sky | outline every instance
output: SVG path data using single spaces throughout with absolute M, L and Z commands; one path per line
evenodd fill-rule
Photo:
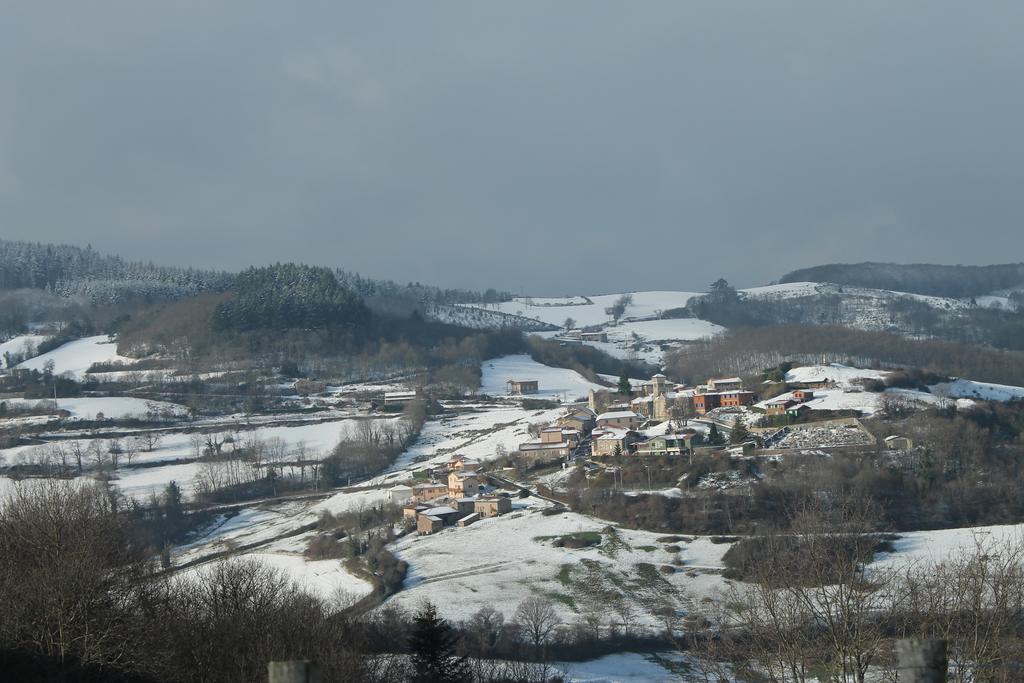
M 701 289 L 720 276 L 740 287 L 767 283 L 796 268 L 831 262 L 881 261 L 985 264 L 1024 261 L 1024 2 L 868 1 L 851 2 L 531 1 L 216 2 L 212 0 L 49 2 L 0 1 L 0 238 L 79 244 L 157 263 L 236 269 L 252 264 L 292 261 L 329 265 L 396 280 L 554 295 L 652 289 Z

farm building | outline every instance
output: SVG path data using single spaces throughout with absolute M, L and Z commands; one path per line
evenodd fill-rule
M 510 379 L 506 381 L 509 394 L 516 395 L 535 394 L 539 392 L 539 380 L 518 380 Z
M 397 392 L 386 392 L 384 395 L 384 406 L 399 406 L 404 405 L 415 400 L 418 396 L 417 391 L 401 391 Z

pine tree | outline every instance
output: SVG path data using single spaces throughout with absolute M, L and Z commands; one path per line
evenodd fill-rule
M 739 417 L 736 421 L 732 429 L 730 436 L 730 442 L 733 444 L 742 444 L 750 439 L 751 434 L 742 417 Z
M 720 445 L 722 442 L 722 438 L 717 428 L 716 424 L 712 423 L 710 429 L 708 433 L 708 443 L 712 445 Z
M 617 392 L 622 395 L 631 395 L 632 391 L 632 387 L 627 375 L 624 371 L 620 376 L 618 382 Z
M 429 602 L 414 616 L 412 632 L 409 639 L 413 672 L 410 680 L 414 683 L 460 683 L 470 680 L 469 668 L 465 657 L 456 657 L 455 652 L 455 635 L 446 620 L 438 616 L 435 606 Z

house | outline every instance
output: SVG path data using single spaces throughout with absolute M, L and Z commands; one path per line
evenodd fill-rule
M 419 535 L 427 535 L 438 532 L 443 529 L 444 524 L 442 519 L 434 516 L 430 516 L 420 513 L 417 518 L 417 531 Z
M 595 420 L 594 416 L 589 417 L 577 414 L 570 414 L 559 417 L 556 423 L 560 426 L 575 430 L 582 434 L 588 433 L 593 428 Z
M 798 404 L 797 402 L 791 399 L 776 399 L 768 402 L 764 404 L 765 413 L 770 416 L 780 416 L 786 414 L 787 409 Z
M 610 428 L 596 431 L 592 434 L 591 450 L 594 457 L 615 455 L 616 453 L 623 454 L 629 453 L 632 447 L 640 438 L 636 431 Z
M 557 444 L 566 443 L 573 449 L 578 445 L 580 438 L 580 431 L 564 427 L 560 425 L 554 425 L 542 429 L 540 433 L 540 439 L 541 443 L 550 444 Z
M 455 500 L 454 502 L 457 507 L 458 511 L 461 515 L 469 514 L 475 511 L 476 498 L 468 497 L 464 497 Z
M 752 391 L 741 390 L 725 391 L 720 393 L 720 407 L 737 407 L 753 405 L 756 398 Z
M 397 392 L 385 392 L 384 397 L 384 406 L 403 406 L 413 401 L 418 397 L 418 393 L 415 391 L 399 391 Z
M 812 400 L 814 397 L 814 393 L 812 390 L 804 389 L 798 389 L 791 392 L 792 399 L 797 402 L 802 403 Z
M 410 503 L 403 506 L 403 518 L 406 520 L 415 520 L 422 511 L 429 509 L 429 506 L 422 504 Z
M 401 505 L 407 503 L 413 499 L 414 492 L 412 487 L 410 486 L 399 484 L 388 489 L 388 496 L 389 500 L 392 504 Z
M 835 379 L 824 373 L 821 374 L 808 376 L 799 381 L 791 381 L 789 384 L 803 388 L 810 389 L 827 389 L 836 387 L 836 383 Z
M 421 511 L 417 517 L 417 532 L 422 535 L 434 533 L 440 530 L 445 526 L 449 526 L 455 523 L 459 517 L 458 511 L 450 507 L 444 506 L 430 508 Z
M 900 451 L 909 451 L 913 449 L 913 440 L 907 437 L 895 435 L 887 436 L 883 441 L 887 450 Z
M 583 341 L 592 342 L 597 342 L 608 343 L 608 336 L 606 332 L 602 331 L 592 331 L 590 332 L 581 332 L 580 337 Z
M 518 380 L 510 379 L 506 381 L 509 394 L 515 395 L 536 394 L 539 390 L 539 384 L 538 380 Z
M 518 455 L 525 459 L 530 465 L 553 462 L 562 459 L 568 459 L 572 454 L 575 447 L 568 443 L 563 441 L 555 443 L 544 443 L 540 438 L 519 444 Z
M 448 461 L 447 466 L 447 472 L 458 471 L 476 471 L 479 467 L 479 462 L 461 455 L 457 455 Z
M 596 421 L 598 427 L 612 427 L 624 429 L 634 429 L 639 427 L 646 421 L 645 417 L 631 410 L 611 410 L 597 416 Z
M 728 391 L 699 393 L 692 396 L 694 412 L 701 415 L 721 407 L 739 407 L 752 405 L 755 401 L 755 396 L 752 392 L 744 390 L 732 390 Z
M 635 451 L 637 455 L 652 455 L 656 456 L 675 455 L 681 455 L 689 451 L 692 435 L 676 434 L 657 436 L 637 444 Z
M 461 498 L 475 495 L 479 492 L 480 482 L 477 474 L 473 472 L 460 471 L 456 470 L 451 472 L 448 476 L 448 484 L 447 491 L 450 498 Z
M 449 490 L 447 485 L 440 483 L 426 483 L 413 486 L 413 495 L 412 500 L 415 502 L 421 502 L 435 499 L 447 495 Z
M 693 404 L 694 410 L 697 414 L 702 415 L 721 406 L 721 395 L 717 393 L 698 393 L 693 396 Z
M 707 392 L 717 392 L 734 391 L 743 389 L 743 383 L 740 377 L 729 377 L 731 378 L 713 379 L 708 380 L 707 385 Z
M 568 428 L 577 430 L 581 435 L 589 433 L 594 427 L 596 420 L 596 413 L 585 407 L 575 407 L 570 409 L 562 416 L 556 420 L 556 424 Z
M 789 407 L 785 410 L 786 414 L 792 418 L 796 419 L 804 416 L 811 412 L 811 409 L 807 404 L 801 403 Z
M 474 511 L 482 518 L 496 517 L 511 512 L 512 508 L 512 503 L 510 497 L 503 495 L 498 495 L 477 499 L 475 502 Z
M 298 396 L 307 396 L 324 393 L 327 387 L 326 382 L 307 379 L 298 379 L 293 384 L 293 388 Z

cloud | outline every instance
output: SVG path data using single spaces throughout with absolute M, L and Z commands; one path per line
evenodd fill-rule
M 818 262 L 868 259 L 983 263 L 1018 259 L 1022 248 L 1024 141 L 1017 132 L 1024 113 L 1024 91 L 1017 87 L 1024 62 L 1024 5 L 975 7 L 956 3 L 645 3 L 641 8 L 609 2 L 520 3 L 311 3 L 301 11 L 276 3 L 171 2 L 156 6 L 100 0 L 87 6 L 22 3 L 0 25 L 0 196 L 4 237 L 82 243 L 135 258 L 231 268 L 277 260 L 313 261 L 396 279 L 557 294 L 647 288 L 698 289 L 719 276 L 751 286 Z

